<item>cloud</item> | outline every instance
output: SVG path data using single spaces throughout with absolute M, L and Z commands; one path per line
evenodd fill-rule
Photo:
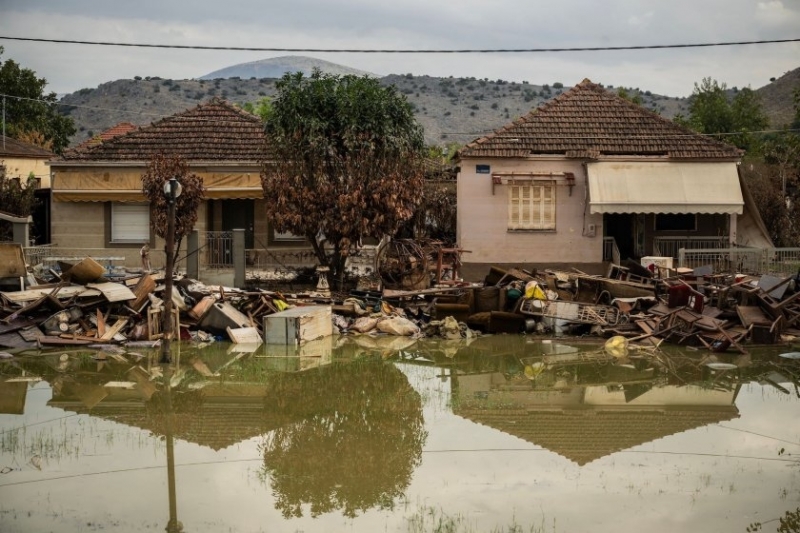
M 585 47 L 694 43 L 716 41 L 794 38 L 800 25 L 797 5 L 775 1 L 728 0 L 722 10 L 719 4 L 686 0 L 646 4 L 632 0 L 565 0 L 545 3 L 516 0 L 441 2 L 409 0 L 381 3 L 365 0 L 342 0 L 335 5 L 317 0 L 276 0 L 267 6 L 255 0 L 228 2 L 222 10 L 218 2 L 196 0 L 188 10 L 184 3 L 165 0 L 139 0 L 135 3 L 39 0 L 3 0 L 0 34 L 62 39 L 217 46 L 340 49 L 488 49 Z M 604 83 L 637 87 L 672 96 L 688 96 L 695 82 L 708 75 L 732 85 L 760 87 L 773 77 L 797 67 L 800 46 L 790 44 L 743 47 L 645 51 L 493 54 L 407 54 L 301 53 L 379 74 L 402 73 L 437 76 L 463 76 L 543 83 L 561 82 L 569 86 L 587 77 Z M 52 90 L 64 92 L 136 75 L 187 78 L 199 76 L 229 65 L 289 54 L 284 52 L 199 51 L 109 47 L 0 41 L 6 50 L 4 57 L 14 59 L 50 80 Z

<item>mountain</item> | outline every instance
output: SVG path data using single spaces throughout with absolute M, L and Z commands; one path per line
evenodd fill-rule
M 761 98 L 764 110 L 770 119 L 771 128 L 779 128 L 791 124 L 795 116 L 795 112 L 793 98 L 793 92 L 800 89 L 800 68 L 798 68 L 784 74 L 784 75 L 765 86 L 760 88 L 755 91 Z
M 347 67 L 304 57 L 273 58 L 279 68 L 274 77 L 244 74 L 229 78 L 219 77 L 226 69 L 207 74 L 215 79 L 171 80 L 151 77 L 111 81 L 94 88 L 85 88 L 61 98 L 62 111 L 74 119 L 78 131 L 72 140 L 72 145 L 82 142 L 121 122 L 145 125 L 219 95 L 239 105 L 275 95 L 275 82 L 286 70 L 295 71 L 323 63 L 342 69 Z M 559 83 L 543 84 L 484 79 L 403 75 L 395 75 L 378 78 L 382 84 L 395 86 L 409 101 L 420 124 L 424 127 L 426 142 L 432 146 L 452 143 L 465 144 L 522 116 L 568 88 Z M 799 86 L 800 68 L 755 91 L 762 96 L 773 127 L 778 127 L 793 117 L 792 90 Z M 643 106 L 669 119 L 679 113 L 688 114 L 688 99 L 659 95 L 637 88 L 626 88 L 628 94 L 642 97 Z M 274 60 L 265 60 L 242 65 L 263 64 Z M 617 87 L 606 85 L 610 91 L 618 91 Z
M 359 76 L 368 75 L 374 77 L 379 77 L 373 74 L 334 63 L 314 58 L 302 56 L 282 56 L 245 63 L 238 64 L 220 69 L 200 77 L 199 80 L 212 80 L 218 78 L 239 78 L 243 79 L 256 78 L 281 78 L 285 73 L 301 71 L 308 77 L 315 68 L 325 73 L 340 75 L 346 75 L 350 74 Z

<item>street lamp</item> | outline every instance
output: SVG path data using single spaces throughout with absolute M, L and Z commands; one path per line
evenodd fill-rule
M 162 339 L 160 364 L 170 363 L 170 345 L 173 334 L 172 310 L 173 306 L 172 296 L 173 286 L 174 254 L 176 202 L 182 191 L 182 186 L 176 178 L 172 177 L 164 183 L 163 191 L 168 204 L 167 225 L 167 231 L 165 241 L 166 265 L 165 290 L 164 307 L 162 321 Z

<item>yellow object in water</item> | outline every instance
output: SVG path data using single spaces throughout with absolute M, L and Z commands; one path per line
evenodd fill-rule
M 622 336 L 614 336 L 607 340 L 604 346 L 604 349 L 606 353 L 616 358 L 621 358 L 628 355 L 628 339 Z
M 531 365 L 526 365 L 524 369 L 524 373 L 527 378 L 531 380 L 535 379 L 539 374 L 541 374 L 544 369 L 544 363 L 538 362 Z

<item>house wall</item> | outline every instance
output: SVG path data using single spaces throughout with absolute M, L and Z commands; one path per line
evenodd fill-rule
M 558 267 L 564 265 L 574 266 L 583 270 L 602 271 L 603 225 L 602 215 L 590 215 L 588 208 L 586 174 L 585 169 L 580 162 L 565 160 L 512 160 L 466 159 L 461 161 L 457 184 L 458 217 L 457 222 L 457 240 L 460 247 L 469 251 L 461 256 L 465 266 L 461 275 L 466 279 L 474 279 L 485 274 L 485 265 L 507 265 L 525 268 Z M 508 185 L 496 185 L 492 193 L 492 173 L 521 173 L 540 172 L 572 172 L 576 178 L 572 191 L 565 183 L 556 186 L 556 231 L 511 231 L 507 230 L 508 204 Z M 476 172 L 476 165 L 490 165 L 490 174 L 480 174 Z M 594 233 L 589 233 L 589 224 L 594 224 Z
M 40 188 L 50 188 L 50 171 L 46 163 L 47 159 L 24 158 L 16 157 L 5 157 L 0 159 L 0 164 L 5 165 L 7 178 L 20 178 L 23 185 L 27 182 L 28 176 L 32 173 L 41 180 Z
M 53 202 L 51 213 L 51 241 L 55 246 L 52 252 L 54 256 L 83 256 L 90 255 L 94 257 L 123 257 L 123 261 L 114 261 L 115 266 L 139 267 L 141 263 L 140 254 L 141 244 L 106 244 L 106 224 L 108 223 L 106 215 L 106 202 Z M 151 245 L 151 261 L 154 268 L 163 266 L 165 257 L 164 250 L 165 240 L 154 235 Z M 207 210 L 207 202 L 202 202 L 198 209 L 198 219 L 194 228 L 201 232 L 206 231 Z M 181 246 L 180 256 L 185 256 L 186 244 L 185 239 Z

